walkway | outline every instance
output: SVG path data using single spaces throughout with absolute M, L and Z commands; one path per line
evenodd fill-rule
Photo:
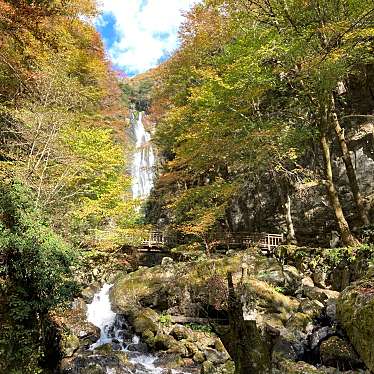
M 212 241 L 217 245 L 223 245 L 228 248 L 237 247 L 248 247 L 252 245 L 256 245 L 262 249 L 271 252 L 283 242 L 284 238 L 283 234 L 257 233 L 239 232 L 233 233 L 217 232 L 212 234 Z M 182 241 L 178 241 L 169 237 L 161 231 L 151 231 L 149 234 L 147 239 L 143 240 L 142 244 L 143 248 L 142 251 L 153 250 L 162 250 L 163 248 L 178 244 L 182 244 Z

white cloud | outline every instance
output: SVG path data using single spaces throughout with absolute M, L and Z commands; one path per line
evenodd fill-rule
M 129 72 L 129 71 L 138 73 L 143 72 L 152 67 L 156 66 L 160 58 L 173 51 L 177 46 L 177 34 L 178 28 L 183 20 L 182 11 L 187 11 L 196 0 L 102 0 L 102 5 L 103 15 L 111 15 L 116 20 L 115 27 L 117 39 L 111 46 L 108 52 L 113 63 Z M 103 16 L 97 20 L 98 23 L 103 22 Z

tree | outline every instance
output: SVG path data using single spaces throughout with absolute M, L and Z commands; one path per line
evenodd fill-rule
M 86 232 L 102 228 L 115 217 L 119 221 L 117 208 L 121 205 L 125 214 L 125 206 L 131 206 L 128 194 L 129 178 L 126 174 L 124 159 L 126 144 L 121 131 L 116 131 L 122 115 L 126 114 L 126 109 L 121 108 L 121 93 L 117 80 L 105 58 L 102 41 L 91 25 L 82 19 L 95 15 L 94 3 L 90 1 L 71 0 L 66 2 L 21 2 L 18 7 L 12 2 L 0 2 L 1 6 L 8 11 L 0 19 L 0 28 L 4 31 L 2 50 L 0 58 L 0 78 L 4 91 L 0 91 L 0 124 L 1 160 L 8 177 L 20 179 L 35 191 L 38 204 L 51 215 L 53 224 L 70 237 L 78 237 L 71 232 L 81 233 L 72 217 L 81 217 L 84 222 L 79 225 Z M 93 212 L 104 208 L 107 216 L 93 219 Z M 136 214 L 128 220 L 133 222 Z M 81 214 L 90 209 L 90 214 Z M 131 207 L 129 215 L 135 213 Z
M 161 97 L 166 113 L 157 130 L 156 138 L 175 169 L 189 167 L 190 180 L 187 186 L 193 186 L 199 176 L 205 174 L 211 181 L 225 169 L 229 180 L 245 181 L 275 169 L 282 170 L 285 176 L 289 173 L 303 173 L 298 162 L 310 143 L 319 142 L 323 161 L 323 180 L 345 245 L 355 245 L 357 241 L 351 233 L 334 183 L 329 145 L 335 132 L 340 145 L 357 211 L 363 222 L 367 222 L 366 212 L 348 150 L 338 119 L 337 88 L 340 82 L 358 71 L 362 61 L 372 61 L 371 45 L 373 12 L 370 2 L 345 1 L 341 2 L 296 0 L 250 1 L 213 0 L 205 2 L 194 8 L 181 31 L 182 46 L 164 68 Z M 216 25 L 218 32 L 213 34 L 208 30 Z
M 0 364 L 2 371 L 12 373 L 36 373 L 45 348 L 43 344 L 43 334 L 47 324 L 49 311 L 72 297 L 76 290 L 76 285 L 71 279 L 70 267 L 73 257 L 72 248 L 65 244 L 61 238 L 55 234 L 44 220 L 40 211 L 35 206 L 35 199 L 31 192 L 19 183 L 15 182 L 9 184 L 2 182 L 0 186 L 0 255 L 2 262 L 0 269 L 1 289 L 1 297 L 5 302 L 2 307 L 2 314 L 0 344 L 3 360 Z

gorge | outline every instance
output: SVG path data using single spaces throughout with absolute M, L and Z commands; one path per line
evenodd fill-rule
M 105 0 L 101 8 L 94 0 L 0 1 L 0 374 L 374 374 L 374 10 L 372 0 L 203 0 L 194 2 L 182 16 L 167 13 L 177 2 L 134 1 L 128 2 Z M 177 37 L 176 21 L 181 19 L 177 44 L 168 52 Z M 146 66 L 149 58 L 155 66 L 146 71 L 139 66 Z M 162 49 L 162 58 L 155 58 L 155 48 Z M 166 22 L 173 22 L 173 27 L 163 32 Z

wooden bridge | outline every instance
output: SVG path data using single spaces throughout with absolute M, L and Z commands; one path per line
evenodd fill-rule
M 271 252 L 282 243 L 284 242 L 284 235 L 282 234 L 259 233 L 237 232 L 233 233 L 229 232 L 216 232 L 211 234 L 211 241 L 216 246 L 226 246 L 227 248 L 238 247 L 247 247 L 255 245 L 266 251 Z M 178 244 L 182 244 L 186 241 L 175 239 L 160 231 L 151 231 L 146 238 L 143 239 L 142 244 L 145 250 L 159 250 L 163 248 Z

